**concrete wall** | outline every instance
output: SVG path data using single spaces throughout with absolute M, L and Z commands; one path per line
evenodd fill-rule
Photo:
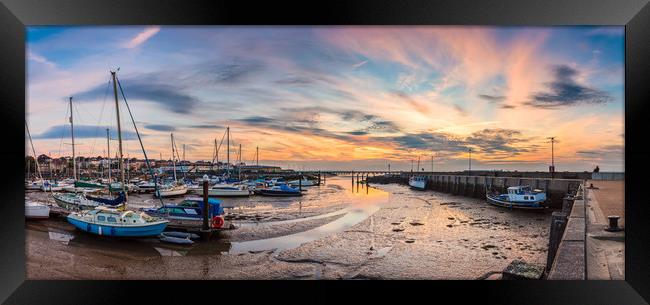
M 625 180 L 625 173 L 617 172 L 599 172 L 597 173 L 592 173 L 591 180 L 604 180 L 617 181 L 621 181 Z
M 477 198 L 485 198 L 485 192 L 486 186 L 504 193 L 506 192 L 507 187 L 521 185 L 528 185 L 535 189 L 540 189 L 545 191 L 550 200 L 550 207 L 561 207 L 562 203 L 562 198 L 569 192 L 576 191 L 583 180 L 575 179 L 526 178 L 522 177 L 499 177 L 479 176 L 445 175 L 435 174 L 433 175 L 427 175 L 427 181 L 426 188 L 431 190 Z M 410 174 L 405 173 L 398 175 L 386 175 L 373 177 L 369 177 L 368 181 L 372 183 L 395 183 L 408 184 L 408 179 Z
M 580 188 L 577 193 L 570 215 L 568 217 L 566 227 L 556 253 L 555 258 L 548 274 L 547 279 L 554 280 L 586 280 L 586 263 L 585 252 L 586 242 L 585 244 L 586 230 L 585 205 L 582 188 Z

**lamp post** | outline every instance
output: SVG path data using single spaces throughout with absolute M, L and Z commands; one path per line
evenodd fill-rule
M 471 176 L 471 155 L 472 149 L 470 148 L 468 148 L 469 155 L 468 160 L 469 167 L 468 170 L 468 175 Z

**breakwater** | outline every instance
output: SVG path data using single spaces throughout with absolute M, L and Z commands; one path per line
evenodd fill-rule
M 583 181 L 580 179 L 560 179 L 529 177 L 504 177 L 482 176 L 434 174 L 430 175 L 424 175 L 426 178 L 426 189 L 441 192 L 457 195 L 479 198 L 484 198 L 486 193 L 486 187 L 504 193 L 509 186 L 528 185 L 535 189 L 539 189 L 545 191 L 549 200 L 549 207 L 558 208 L 562 207 L 563 199 L 566 195 L 575 193 Z M 377 183 L 381 184 L 394 183 L 408 185 L 408 181 L 412 173 L 401 173 L 397 174 L 375 176 L 357 177 L 357 181 L 366 181 L 369 183 Z

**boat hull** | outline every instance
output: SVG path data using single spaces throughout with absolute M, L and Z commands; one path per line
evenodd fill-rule
M 542 210 L 546 207 L 540 202 L 515 202 L 500 200 L 491 196 L 487 195 L 486 198 L 487 202 L 492 205 L 512 209 L 516 209 L 537 210 Z
M 161 222 L 137 226 L 114 226 L 87 222 L 76 218 L 70 214 L 67 218 L 68 222 L 78 229 L 92 234 L 104 236 L 127 237 L 135 237 L 158 236 L 166 227 L 168 222 Z
M 90 210 L 95 208 L 100 205 L 98 204 L 93 205 L 79 204 L 67 201 L 61 199 L 56 196 L 54 196 L 55 201 L 58 206 L 67 210 Z
M 259 190 L 255 193 L 264 196 L 284 197 L 298 197 L 303 195 L 302 193 L 298 192 L 283 192 L 264 190 Z
M 168 197 L 179 196 L 187 194 L 188 190 L 187 188 L 183 189 L 175 190 L 163 191 L 159 190 L 157 193 L 157 196 L 160 197 Z
M 213 197 L 246 197 L 250 196 L 250 192 L 247 190 L 227 190 L 213 189 L 209 189 L 208 192 L 208 196 Z M 202 196 L 203 194 L 203 189 L 197 189 L 196 188 L 195 193 Z
M 426 182 L 426 181 L 421 180 L 417 180 L 415 181 L 409 181 L 409 185 L 412 189 L 421 190 L 425 190 Z
M 25 217 L 28 219 L 45 219 L 49 218 L 49 215 L 50 209 L 48 206 L 44 205 L 26 205 L 25 208 Z

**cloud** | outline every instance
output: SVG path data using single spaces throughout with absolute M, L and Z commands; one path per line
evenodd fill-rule
M 368 63 L 368 60 L 364 60 L 364 61 L 357 63 L 351 66 L 355 69 L 359 68 L 363 66 Z
M 190 95 L 183 92 L 184 88 L 169 84 L 159 83 L 152 77 L 141 76 L 136 78 L 129 78 L 124 80 L 120 80 L 121 85 L 128 100 L 144 100 L 156 103 L 168 110 L 177 113 L 188 114 L 194 111 L 196 106 L 200 103 L 200 100 Z M 100 99 L 104 97 L 106 90 L 106 84 L 101 84 L 87 91 L 73 94 L 79 101 Z
M 192 83 L 197 81 L 210 84 L 234 84 L 243 82 L 252 76 L 257 74 L 263 70 L 266 66 L 263 62 L 255 60 L 244 60 L 235 58 L 226 62 L 222 61 L 212 61 L 202 63 L 193 67 L 196 72 L 189 79 Z
M 56 64 L 50 61 L 46 58 L 31 51 L 28 51 L 28 60 L 30 60 L 43 64 L 49 68 L 53 69 L 56 68 Z
M 189 128 L 200 129 L 220 129 L 224 128 L 224 127 L 220 125 L 210 124 L 199 124 L 195 125 L 191 125 L 187 127 Z
M 160 27 L 156 26 L 157 27 L 149 27 L 139 33 L 126 43 L 125 43 L 123 47 L 126 48 L 133 48 L 137 47 L 145 42 L 155 35 L 160 31 Z
M 107 126 L 83 125 L 74 125 L 74 131 L 75 139 L 80 138 L 105 138 Z M 33 136 L 34 139 L 52 139 L 71 138 L 70 125 L 57 125 L 49 128 L 42 133 Z M 123 140 L 133 140 L 137 139 L 136 133 L 131 131 L 123 130 L 122 135 Z M 110 127 L 110 138 L 117 138 L 116 130 Z M 142 132 L 140 136 L 146 136 Z
M 493 103 L 498 103 L 504 101 L 506 98 L 506 96 L 500 96 L 483 94 L 479 94 L 478 97 L 482 99 L 486 100 Z
M 521 153 L 530 151 L 537 146 L 535 145 L 520 146 L 520 144 L 529 142 L 530 140 L 522 137 L 522 133 L 517 130 L 497 128 L 492 129 L 484 129 L 473 133 L 464 139 L 467 144 L 484 153 L 489 154 L 488 158 L 509 157 L 517 155 Z
M 531 96 L 532 100 L 527 104 L 541 108 L 554 108 L 566 106 L 572 106 L 584 104 L 603 104 L 614 100 L 611 96 L 605 92 L 595 89 L 583 86 L 576 82 L 576 77 L 580 74 L 577 70 L 566 65 L 559 65 L 553 67 L 554 80 L 546 85 L 549 91 L 536 93 Z
M 143 126 L 145 127 L 145 128 L 156 131 L 164 131 L 166 132 L 175 131 L 177 130 L 176 127 L 170 125 L 158 124 L 148 124 Z
M 405 102 L 415 110 L 423 114 L 427 114 L 431 111 L 427 105 L 420 102 L 411 97 L 410 95 L 402 91 L 393 91 L 393 94 L 401 100 Z

